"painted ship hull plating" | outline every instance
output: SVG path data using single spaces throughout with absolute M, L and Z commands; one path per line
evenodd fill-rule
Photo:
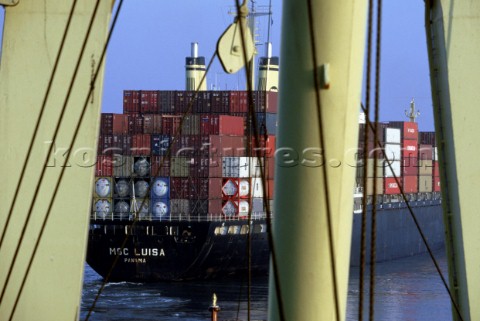
M 89 235 L 87 263 L 105 279 L 118 254 L 118 260 L 109 277 L 109 281 L 153 282 L 211 278 L 238 275 L 248 270 L 247 235 L 247 220 L 240 220 L 191 222 L 181 221 L 139 221 L 132 230 L 131 221 L 109 220 L 92 220 Z M 377 242 L 376 253 L 377 261 L 386 261 L 424 253 L 426 249 L 404 202 L 382 204 L 377 207 Z M 432 250 L 436 250 L 444 247 L 444 239 L 441 200 L 411 201 L 411 205 Z M 255 274 L 267 274 L 269 266 L 269 249 L 265 220 L 253 220 L 251 239 L 251 271 Z M 360 214 L 354 214 L 352 239 L 351 266 L 358 266 L 360 254 L 360 230 L 361 218 Z M 127 234 L 128 238 L 126 245 L 122 251 L 121 246 Z M 371 216 L 371 206 L 367 215 Z

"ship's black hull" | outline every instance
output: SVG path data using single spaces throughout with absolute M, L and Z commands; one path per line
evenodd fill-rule
M 269 250 L 265 220 L 254 220 L 251 235 L 251 253 L 247 253 L 248 230 L 247 221 L 243 220 L 188 222 L 160 222 L 140 221 L 131 229 L 129 221 L 105 221 L 91 222 L 87 258 L 87 263 L 98 273 L 111 281 L 151 282 L 160 281 L 171 281 L 220 277 L 230 275 L 238 275 L 248 270 L 250 265 L 253 274 L 267 274 L 269 266 Z M 378 262 L 424 253 L 426 249 L 404 203 L 382 204 L 377 210 L 377 241 L 376 256 Z M 415 214 L 432 249 L 440 249 L 444 243 L 444 234 L 440 201 L 412 202 Z M 354 213 L 351 259 L 352 265 L 358 265 L 360 256 L 360 233 L 361 215 Z M 123 251 L 121 246 L 127 239 Z M 111 269 L 116 259 L 115 267 Z

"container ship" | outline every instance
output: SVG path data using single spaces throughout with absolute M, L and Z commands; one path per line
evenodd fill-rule
M 102 113 L 89 233 L 87 262 L 97 273 L 111 281 L 153 282 L 211 278 L 239 274 L 250 269 L 255 274 L 268 274 L 270 255 L 267 232 L 267 202 L 275 221 L 273 182 L 275 163 L 278 92 L 278 57 L 272 57 L 268 48 L 265 57 L 260 58 L 257 90 L 252 93 L 255 118 L 249 111 L 249 93 L 245 91 L 209 91 L 200 80 L 205 74 L 205 58 L 198 56 L 197 44 L 192 44 L 192 55 L 186 58 L 186 91 L 125 90 L 123 94 L 123 114 Z M 407 207 L 406 197 L 432 249 L 442 248 L 444 243 L 438 162 L 434 132 L 419 132 L 412 101 L 409 121 L 398 121 L 379 124 L 381 130 L 376 138 L 371 134 L 366 147 L 362 137 L 369 127 L 360 121 L 356 187 L 352 194 L 354 201 L 351 264 L 358 265 L 360 260 L 360 229 L 363 198 L 366 198 L 368 217 L 375 205 L 377 216 L 377 261 L 383 261 L 424 253 L 426 249 Z M 367 158 L 365 165 L 361 158 L 362 150 L 372 150 L 379 142 L 384 152 L 382 159 Z M 365 179 L 369 188 L 362 190 Z M 376 179 L 376 191 L 371 187 Z M 376 204 L 371 203 L 376 193 Z M 252 132 L 258 132 L 256 140 Z

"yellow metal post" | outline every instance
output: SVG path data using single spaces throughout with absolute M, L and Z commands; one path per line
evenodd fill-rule
M 279 112 L 276 161 L 275 198 L 275 213 L 273 233 L 274 247 L 277 257 L 278 275 L 270 274 L 269 320 L 280 320 L 278 291 L 274 281 L 275 276 L 279 277 L 285 320 L 341 320 L 345 319 L 349 266 L 355 169 L 351 159 L 345 156 L 357 148 L 359 108 L 360 104 L 367 6 L 365 1 L 338 1 L 317 0 L 312 2 L 317 66 L 313 62 L 307 1 L 285 0 L 283 4 L 282 39 L 279 93 Z M 330 194 L 330 208 L 339 316 L 337 315 L 327 217 L 326 189 Z M 321 125 L 318 115 L 314 77 L 315 68 L 322 88 L 319 92 L 321 103 Z M 326 145 L 320 150 L 321 126 Z M 329 183 L 325 184 L 323 169 L 325 165 Z
M 479 58 L 480 46 L 480 1 L 471 1 L 432 0 L 426 2 L 426 25 L 431 75 L 432 95 L 434 106 L 436 136 L 440 162 L 447 252 L 449 259 L 449 268 L 450 286 L 461 311 L 463 320 L 480 320 L 480 242 L 478 206 L 478 191 L 480 176 L 478 165 L 480 145 L 478 134 L 478 122 L 480 118 L 478 80 L 480 73 L 480 62 Z M 454 319 L 459 320 L 458 314 L 454 311 Z
M 90 89 L 92 71 L 100 62 L 100 56 L 105 44 L 113 1 L 100 1 L 97 13 L 71 94 L 52 155 L 47 153 L 62 109 L 93 11 L 97 1 L 91 0 L 78 1 L 65 45 L 47 102 L 45 111 L 38 131 L 33 133 L 57 55 L 73 1 L 57 0 L 20 0 L 16 6 L 6 7 L 0 71 L 0 140 L 1 158 L 0 175 L 3 187 L 0 196 L 0 229 L 5 232 L 0 252 L 0 289 L 5 292 L 0 307 L 0 319 L 8 319 L 19 297 L 12 320 L 76 320 L 79 312 L 95 160 L 103 77 L 98 78 L 75 144 L 58 193 L 21 295 L 19 291 L 49 206 L 54 188 L 61 172 L 66 153 Z M 8 227 L 7 218 L 27 152 L 32 152 Z M 50 158 L 33 211 L 29 210 L 46 157 Z M 30 212 L 31 218 L 23 236 L 23 241 L 19 247 L 25 220 Z M 28 150 L 32 136 L 35 141 L 32 149 Z M 13 265 L 12 273 L 7 283 L 7 275 Z M 17 257 L 14 252 L 19 249 Z

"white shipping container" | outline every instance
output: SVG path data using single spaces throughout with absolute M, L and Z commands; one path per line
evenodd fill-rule
M 437 147 L 434 147 L 433 155 L 433 159 L 434 161 L 438 161 L 439 160 L 438 157 L 438 151 Z
M 239 159 L 239 164 L 238 177 L 243 178 L 250 177 L 250 158 L 248 157 L 238 157 Z
M 401 130 L 398 128 L 387 128 L 389 127 L 385 128 L 385 142 L 388 143 L 393 143 L 400 144 L 401 142 Z
M 394 177 L 393 173 L 396 177 L 400 177 L 401 175 L 401 161 L 399 160 L 394 160 L 396 161 L 391 161 L 385 162 L 385 177 Z
M 385 149 L 385 159 L 389 160 L 390 161 L 400 161 L 401 159 L 401 146 L 400 144 L 396 144 L 386 143 L 385 146 L 384 151 Z
M 238 203 L 238 215 L 240 216 L 244 216 L 248 215 L 248 214 L 250 210 L 250 205 L 248 201 L 244 200 L 240 200 Z
M 238 157 L 223 157 L 222 160 L 222 176 L 225 177 L 239 177 L 239 168 L 240 158 Z
M 261 158 L 255 157 L 251 157 L 250 160 L 250 177 L 261 177 L 261 166 L 263 166 L 264 160 Z
M 263 188 L 262 179 L 260 178 L 252 178 L 252 182 L 251 186 L 252 192 L 252 197 L 263 197 Z
M 239 181 L 238 187 L 238 191 L 239 197 L 244 198 L 248 198 L 250 195 L 250 183 L 248 179 L 243 179 Z

